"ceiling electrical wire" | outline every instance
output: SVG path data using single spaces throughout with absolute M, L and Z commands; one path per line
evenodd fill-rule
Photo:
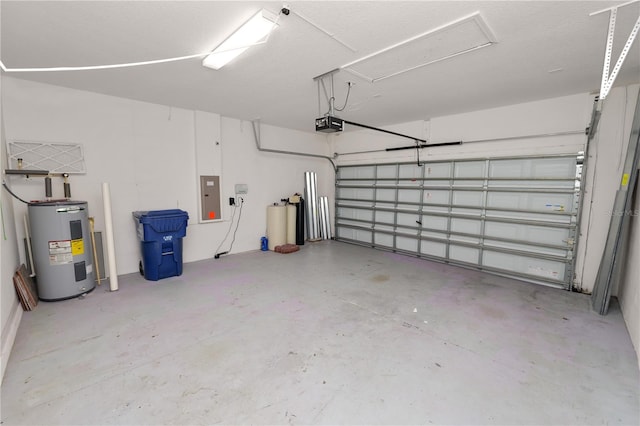
M 325 97 L 329 105 L 327 112 L 324 114 L 326 115 L 330 114 L 331 110 L 331 101 L 332 97 L 329 96 L 327 92 L 326 85 L 325 87 L 324 79 L 320 79 L 319 82 L 319 86 L 321 85 L 324 92 Z
M 212 53 L 214 49 L 205 52 L 182 56 L 146 61 L 101 65 L 79 66 L 46 67 L 22 68 L 13 68 L 7 67 L 0 59 L 0 69 L 5 72 L 9 73 L 14 72 L 50 72 L 73 71 L 101 70 L 106 69 L 115 69 L 140 66 L 151 65 L 180 61 L 207 56 Z M 267 43 L 271 33 L 269 33 L 264 40 L 250 44 L 244 47 L 250 47 Z M 282 13 L 282 9 L 277 15 L 273 26 L 277 26 Z M 221 51 L 217 53 L 223 53 L 226 51 Z M 229 49 L 230 50 L 236 50 L 237 48 Z
M 35 68 L 7 68 L 1 60 L 0 62 L 0 67 L 5 72 L 48 72 L 71 71 L 81 71 L 92 70 L 111 69 L 122 68 L 173 62 L 201 57 L 209 55 L 211 51 L 184 56 L 156 60 L 136 62 L 105 65 L 81 66 L 74 67 L 72 66 Z
M 334 106 L 334 109 L 338 111 L 342 111 L 346 108 L 348 101 L 351 89 L 351 88 L 353 84 L 352 82 L 347 82 L 348 86 L 348 89 L 346 97 L 344 104 L 342 108 L 339 108 Z M 333 97 L 334 102 L 335 101 L 335 97 Z
M 322 114 L 321 109 L 321 102 L 320 93 L 321 95 L 320 88 L 320 84 L 317 84 L 317 90 L 318 110 L 318 116 L 320 116 Z
M 334 95 L 334 88 L 333 73 L 331 76 L 331 96 L 327 93 L 327 89 L 323 78 L 318 79 L 318 108 L 320 114 L 320 87 L 322 87 L 326 99 L 328 103 L 328 109 L 324 115 L 328 115 L 332 114 L 332 110 L 340 111 L 344 111 L 347 105 L 352 85 L 356 85 L 350 81 L 347 82 L 348 88 L 344 104 L 341 108 L 336 107 L 333 105 L 336 99 Z
M 301 14 L 295 10 L 291 10 L 287 7 L 284 8 L 289 11 L 310 25 L 331 38 L 354 53 L 358 51 L 356 49 L 337 37 L 335 34 L 325 29 Z M 286 15 L 290 14 L 287 11 Z

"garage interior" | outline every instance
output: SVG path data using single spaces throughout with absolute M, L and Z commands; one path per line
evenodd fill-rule
M 636 424 L 640 423 L 640 250 L 638 172 L 640 61 L 640 2 L 582 1 L 255 2 L 1 1 L 0 6 L 2 209 L 1 279 L 2 361 L 2 423 L 13 424 Z M 188 215 L 185 236 L 178 238 L 180 273 L 150 280 L 139 212 L 181 211 Z M 69 244 L 69 258 L 52 254 L 67 247 L 45 237 L 50 256 L 39 267 L 38 236 L 52 227 L 36 225 L 32 208 L 81 199 L 96 239 Z M 303 236 L 294 253 L 278 253 L 274 214 L 299 195 L 305 200 Z M 80 275 L 91 287 L 47 302 L 47 273 L 69 267 L 85 252 Z M 22 264 L 37 283 L 41 301 L 25 311 L 14 285 L 14 273 Z M 229 48 L 235 30 L 259 17 L 269 28 L 259 39 Z

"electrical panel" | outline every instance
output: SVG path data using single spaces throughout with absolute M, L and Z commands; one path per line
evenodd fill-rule
M 209 221 L 222 219 L 221 211 L 220 188 L 220 176 L 200 176 L 200 201 L 201 211 L 200 217 L 201 221 Z

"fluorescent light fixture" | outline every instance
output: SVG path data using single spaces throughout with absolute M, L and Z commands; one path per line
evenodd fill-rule
M 221 68 L 253 45 L 260 44 L 263 40 L 276 26 L 275 16 L 264 9 L 262 9 L 237 30 L 207 56 L 202 62 L 203 66 L 217 70 Z

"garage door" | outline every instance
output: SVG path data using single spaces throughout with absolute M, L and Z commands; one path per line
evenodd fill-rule
M 573 155 L 444 161 L 421 164 L 406 163 L 339 166 L 336 184 L 336 240 L 344 241 L 478 269 L 523 280 L 569 289 L 573 279 L 577 224 L 579 216 L 583 152 Z

